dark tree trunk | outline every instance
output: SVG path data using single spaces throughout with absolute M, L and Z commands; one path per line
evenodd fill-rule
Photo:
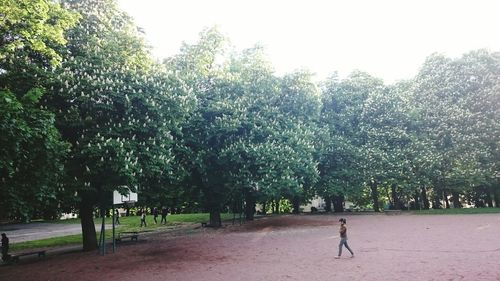
M 254 195 L 250 192 L 249 191 L 246 195 L 245 202 L 246 200 L 245 209 L 245 219 L 250 221 L 255 219 L 254 218 L 256 202 Z
M 296 197 L 293 200 L 293 214 L 299 214 L 300 212 L 300 198 Z
M 414 198 L 415 200 L 415 208 L 416 210 L 420 210 L 421 209 L 420 194 L 418 190 L 416 191 L 415 192 Z
M 447 209 L 451 208 L 450 207 L 450 206 L 447 193 L 446 191 L 443 191 L 443 195 L 445 203 L 446 210 Z
M 325 199 L 325 211 L 327 212 L 331 212 L 332 208 L 332 204 L 331 203 L 332 201 L 330 196 L 325 196 L 324 201 Z
M 462 204 L 460 202 L 459 193 L 457 192 L 452 192 L 452 197 L 454 208 L 462 208 Z
M 266 215 L 267 211 L 266 210 L 267 206 L 267 202 L 263 202 L 262 205 L 262 215 Z
M 344 196 L 342 195 L 334 195 L 333 197 L 332 195 L 332 199 L 334 210 L 334 212 L 342 212 L 344 211 L 343 204 L 344 200 Z
M 492 191 L 491 193 L 490 189 L 486 188 L 485 190 L 486 194 L 486 198 L 488 206 L 489 208 L 494 207 L 493 202 Z
M 424 210 L 428 210 L 430 206 L 430 205 L 429 201 L 427 197 L 427 192 L 425 186 L 422 186 L 421 191 L 421 199 L 423 203 L 423 208 Z
M 80 209 L 80 215 L 82 231 L 83 249 L 85 251 L 92 251 L 98 248 L 95 226 L 93 219 L 93 213 L 95 201 L 95 196 L 92 194 L 83 192 L 79 195 L 81 196 Z
M 219 202 L 219 198 L 217 198 L 217 195 L 212 191 L 216 189 L 214 188 L 207 188 L 206 193 L 205 191 L 206 197 L 208 210 L 210 215 L 209 218 L 209 226 L 214 227 L 220 227 L 222 226 L 221 219 L 221 205 Z
M 494 189 L 494 193 L 495 207 L 500 207 L 500 186 L 496 186 L 498 187 Z
M 437 191 L 436 190 L 433 196 L 433 209 L 440 209 L 442 208 L 442 204 L 441 199 L 439 194 L 441 194 L 441 192 Z
M 210 220 L 209 225 L 212 227 L 220 227 L 222 226 L 221 219 L 220 209 L 217 207 L 213 206 L 210 211 Z
M 397 186 L 396 184 L 392 184 L 391 187 L 391 191 L 392 203 L 393 203 L 390 209 L 394 210 L 399 209 L 401 209 L 399 202 L 399 200 L 397 192 Z
M 274 210 L 273 213 L 275 214 L 279 214 L 279 201 L 281 200 L 274 200 L 273 202 L 274 206 Z
M 370 184 L 372 200 L 373 200 L 373 208 L 375 212 L 379 212 L 380 211 L 378 199 L 379 199 L 378 192 L 378 186 L 376 182 L 375 181 L 371 181 Z

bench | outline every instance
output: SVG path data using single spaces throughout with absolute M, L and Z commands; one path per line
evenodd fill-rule
M 10 257 L 13 262 L 18 262 L 20 257 L 25 256 L 33 255 L 37 254 L 39 258 L 41 257 L 45 257 L 46 251 L 44 250 L 41 250 L 37 251 L 25 252 L 13 254 Z
M 130 238 L 131 240 L 132 241 L 138 241 L 138 239 L 139 233 L 135 231 L 131 231 L 133 232 L 123 232 L 119 233 L 117 238 L 115 238 L 116 243 L 117 242 L 121 242 L 123 239 Z
M 402 210 L 384 210 L 384 213 L 387 215 L 400 215 L 402 212 Z

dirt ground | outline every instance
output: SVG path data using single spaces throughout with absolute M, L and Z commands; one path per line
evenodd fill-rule
M 267 217 L 239 226 L 228 226 L 222 229 L 201 228 L 183 232 L 154 234 L 136 243 L 126 243 L 119 246 L 116 253 L 99 256 L 96 252 L 68 254 L 24 261 L 17 265 L 0 266 L 0 280 L 135 280 L 176 280 L 189 281 L 202 280 L 206 281 L 243 280 L 407 280 L 500 280 L 500 214 L 423 216 L 413 215 L 346 215 L 349 243 L 356 255 L 353 259 L 345 249 L 341 259 L 333 259 L 338 250 L 338 215 L 311 215 Z

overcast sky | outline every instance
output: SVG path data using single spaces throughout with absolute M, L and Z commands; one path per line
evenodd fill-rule
M 264 47 L 269 58 L 279 75 L 304 67 L 317 74 L 317 79 L 322 79 L 337 71 L 343 77 L 353 70 L 358 69 L 384 79 L 388 83 L 413 77 L 428 55 L 436 51 L 455 58 L 473 49 L 485 48 L 494 51 L 500 51 L 500 0 L 420 0 L 416 1 L 394 0 L 288 0 L 204 0 L 119 0 L 120 7 L 135 19 L 136 24 L 144 29 L 149 44 L 153 46 L 153 54 L 160 59 L 170 56 L 178 52 L 182 42 L 195 43 L 201 31 L 206 27 L 217 25 L 220 31 L 228 37 L 238 50 L 251 47 L 258 43 Z

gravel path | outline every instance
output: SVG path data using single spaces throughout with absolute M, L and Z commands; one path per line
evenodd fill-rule
M 15 243 L 35 240 L 56 237 L 78 234 L 82 233 L 81 224 L 64 224 L 42 223 L 30 223 L 28 224 L 18 224 L 0 225 L 0 232 L 5 232 L 9 238 L 10 243 Z M 96 223 L 96 230 L 100 230 L 101 225 Z M 113 227 L 110 225 L 106 225 L 106 229 L 110 229 Z
M 239 226 L 229 226 L 219 230 L 208 228 L 190 229 L 182 233 L 158 233 L 136 243 L 127 243 L 120 246 L 115 254 L 100 256 L 95 252 L 66 254 L 62 256 L 50 256 L 42 260 L 21 262 L 17 265 L 0 267 L 0 280 L 32 280 L 35 271 L 39 280 L 177 280 L 181 281 L 268 280 L 410 280 L 414 281 L 449 280 L 500 280 L 500 215 L 496 214 L 478 215 L 439 215 L 428 216 L 406 215 L 393 216 L 379 215 L 347 215 L 349 243 L 356 255 L 355 259 L 346 254 L 340 259 L 334 259 L 339 241 L 337 215 L 312 215 L 267 217 Z

